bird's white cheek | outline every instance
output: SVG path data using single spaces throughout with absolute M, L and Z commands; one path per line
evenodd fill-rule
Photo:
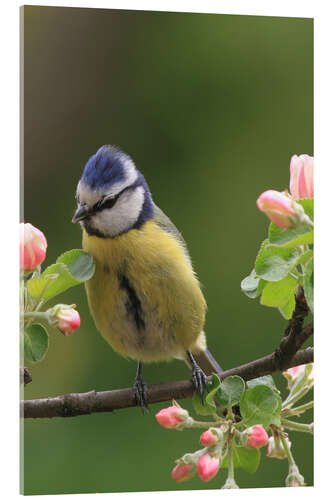
M 92 218 L 91 223 L 94 228 L 98 230 L 106 236 L 112 237 L 122 233 L 132 228 L 137 221 L 140 215 L 144 201 L 144 189 L 140 186 L 134 190 L 130 190 L 121 195 L 116 204 L 112 208 L 103 210 Z

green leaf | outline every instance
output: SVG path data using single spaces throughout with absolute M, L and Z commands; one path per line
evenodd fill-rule
M 281 425 L 281 417 L 282 401 L 281 397 L 275 392 L 276 395 L 278 400 L 278 405 L 274 412 L 273 411 L 271 423 L 278 427 L 282 426 Z
M 77 281 L 82 282 L 89 280 L 93 276 L 95 269 L 94 262 L 92 256 L 83 250 L 79 249 L 74 249 L 64 253 L 60 256 L 58 258 L 56 262 L 65 264 L 67 266 L 70 273 Z
M 277 226 L 272 222 L 269 227 L 269 242 L 272 244 L 285 247 L 293 247 L 301 245 L 309 244 L 313 244 L 313 229 L 309 226 L 301 226 L 295 229 L 291 229 L 281 228 Z M 305 199 L 301 200 L 298 200 L 298 203 L 303 206 L 304 211 L 310 218 L 313 222 L 313 199 Z
M 279 309 L 281 313 L 286 319 L 290 319 L 295 308 L 295 295 L 297 284 L 297 280 L 293 277 L 291 275 L 287 275 L 283 280 L 276 282 L 268 282 L 263 290 L 261 298 L 261 304 L 267 306 L 280 308 Z
M 260 424 L 267 428 L 275 418 L 276 412 L 279 406 L 279 397 L 271 388 L 265 385 L 258 385 L 250 389 L 246 390 L 241 399 L 240 404 L 240 411 L 243 419 L 242 423 L 248 427 L 258 424 Z
M 312 228 L 308 226 L 301 226 L 295 229 L 289 229 L 281 228 L 277 226 L 272 222 L 269 227 L 269 240 L 271 244 L 277 246 L 286 248 L 290 248 L 313 243 L 314 232 Z
M 241 283 L 241 289 L 245 295 L 246 295 L 250 298 L 253 299 L 257 297 L 261 294 L 262 290 L 265 285 L 266 281 L 256 275 L 255 269 L 253 269 L 250 274 L 250 275 L 243 279 Z
M 279 281 L 284 278 L 295 265 L 299 257 L 299 250 L 294 248 L 282 248 L 270 245 L 266 239 L 257 256 L 255 264 L 255 271 L 257 275 L 265 280 L 274 282 Z
M 83 250 L 75 249 L 64 253 L 57 259 L 56 263 L 51 265 L 45 269 L 41 276 L 42 278 L 46 278 L 51 275 L 58 274 L 57 278 L 48 286 L 43 297 L 46 302 L 55 296 L 65 291 L 71 287 L 75 286 L 89 279 L 93 276 L 95 268 L 93 257 Z
M 218 395 L 216 394 L 221 392 L 221 383 L 219 378 L 214 372 L 212 375 L 212 379 L 209 386 L 209 392 L 205 400 L 207 405 L 213 406 L 215 411 L 216 407 L 214 400 L 214 397 Z
M 27 284 L 27 288 L 31 296 L 36 300 L 38 300 L 45 292 L 48 286 L 50 285 L 51 281 L 56 279 L 59 275 L 57 274 L 50 274 L 50 275 L 43 277 L 33 277 L 29 280 Z
M 255 473 L 259 465 L 261 455 L 259 449 L 254 448 L 250 448 L 239 446 L 233 445 L 233 460 L 235 468 L 241 468 L 250 473 Z M 222 468 L 228 468 L 228 456 L 226 455 L 222 462 Z
M 313 259 L 311 259 L 307 264 L 305 267 L 304 284 L 304 294 L 307 301 L 307 303 L 312 313 L 314 312 L 314 289 L 313 291 L 314 285 L 314 272 Z
M 295 309 L 296 301 L 291 298 L 290 297 L 289 301 L 277 308 L 283 317 L 284 318 L 288 320 L 291 319 L 293 313 Z
M 203 394 L 202 399 L 196 390 L 192 398 L 192 402 L 194 409 L 197 414 L 206 415 L 210 415 L 216 412 L 216 406 L 213 398 L 220 387 L 221 383 L 219 379 L 216 374 L 212 374 L 212 380 L 208 382 Z
M 34 363 L 42 360 L 48 350 L 49 342 L 48 334 L 42 325 L 38 324 L 33 324 L 25 329 L 24 336 L 24 352 L 26 360 Z
M 267 386 L 278 394 L 280 394 L 280 392 L 275 384 L 273 377 L 270 375 L 267 375 L 260 377 L 247 381 L 246 385 L 247 385 L 248 388 L 252 388 L 258 385 L 265 385 Z
M 241 377 L 237 376 L 230 376 L 223 380 L 221 386 L 221 391 L 217 394 L 217 399 L 220 404 L 225 407 L 230 408 L 239 402 L 245 390 L 245 382 Z
M 257 295 L 257 291 L 260 278 L 257 276 L 255 270 L 253 269 L 250 274 L 250 275 L 243 279 L 241 283 L 241 288 L 244 293 L 250 298 L 255 298 Z

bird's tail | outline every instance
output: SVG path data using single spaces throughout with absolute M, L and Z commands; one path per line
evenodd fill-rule
M 219 373 L 224 372 L 222 368 L 210 352 L 207 347 L 204 351 L 200 351 L 199 353 L 192 354 L 195 360 L 200 367 L 207 376 L 209 376 L 213 374 L 214 373 Z M 189 366 L 191 365 L 188 362 Z

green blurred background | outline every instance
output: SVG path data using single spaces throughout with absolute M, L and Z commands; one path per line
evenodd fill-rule
M 81 228 L 70 223 L 75 207 L 75 188 L 85 162 L 104 143 L 116 144 L 130 154 L 147 179 L 156 202 L 171 218 L 185 236 L 208 303 L 206 330 L 210 348 L 225 369 L 270 353 L 278 343 L 286 323 L 275 309 L 264 307 L 240 293 L 240 280 L 250 272 L 260 242 L 265 236 L 269 221 L 256 209 L 255 200 L 267 188 L 285 189 L 289 181 L 289 160 L 292 154 L 313 153 L 313 23 L 312 19 L 43 7 L 22 8 L 22 40 L 24 44 L 24 218 L 45 232 L 49 244 L 46 264 L 51 264 L 62 251 L 81 246 Z M 187 483 L 176 484 L 169 475 L 175 459 L 198 448 L 199 430 L 178 433 L 160 428 L 153 415 L 166 404 L 151 405 L 151 413 L 142 417 L 138 408 L 66 419 L 28 420 L 24 423 L 24 494 L 40 494 L 202 489 L 220 488 L 225 479 L 225 472 L 206 484 L 195 478 Z M 46 359 L 32 368 L 33 382 L 25 388 L 25 397 L 29 399 L 75 392 L 112 389 L 131 386 L 135 372 L 135 363 L 124 360 L 112 351 L 96 330 L 89 314 L 83 285 L 64 293 L 59 302 L 77 303 L 83 326 L 71 337 L 53 336 Z M 287 469 L 286 461 L 263 458 L 259 471 L 253 475 L 237 470 L 236 478 L 240 487 L 283 487 Z M 180 361 L 144 366 L 146 383 L 189 378 L 189 370 Z M 311 485 L 313 480 L 312 438 L 304 434 L 293 436 L 295 456 L 307 483 Z M 184 407 L 191 409 L 191 400 L 180 401 Z M 284 388 L 281 375 L 275 379 Z

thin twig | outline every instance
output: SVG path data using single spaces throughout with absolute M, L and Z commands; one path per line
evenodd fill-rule
M 134 393 L 132 388 L 128 388 L 110 391 L 98 392 L 94 390 L 84 393 L 68 394 L 50 398 L 21 401 L 21 415 L 27 418 L 73 417 L 76 416 L 102 412 L 110 412 L 114 410 L 136 406 Z M 177 399 L 190 398 L 193 394 L 193 387 L 190 380 L 182 380 L 184 381 L 169 382 L 150 385 L 148 388 L 148 402 L 149 404 Z M 274 353 L 268 355 L 251 362 L 218 374 L 221 380 L 231 375 L 240 375 L 244 380 L 248 380 L 272 373 L 280 369 Z M 298 352 L 290 361 L 287 367 L 290 367 L 313 362 L 313 357 L 314 351 L 312 347 Z
M 20 367 L 20 383 L 26 385 L 32 381 L 31 373 L 27 367 Z

